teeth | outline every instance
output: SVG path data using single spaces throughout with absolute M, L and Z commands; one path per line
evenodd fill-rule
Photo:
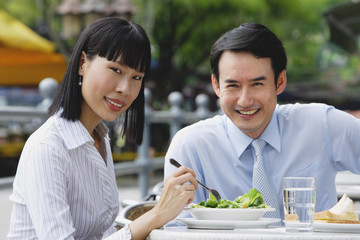
M 249 115 L 253 114 L 257 112 L 257 110 L 252 110 L 248 111 L 239 111 L 240 113 L 245 115 Z
M 123 105 L 118 104 L 106 98 L 105 99 L 105 100 L 117 107 L 122 107 Z

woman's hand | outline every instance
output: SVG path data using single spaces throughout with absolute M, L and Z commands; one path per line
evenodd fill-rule
M 193 201 L 195 193 L 197 189 L 198 184 L 195 178 L 196 176 L 195 172 L 191 169 L 184 166 L 182 166 L 175 171 L 165 179 L 164 184 L 160 198 L 158 204 L 154 207 L 154 211 L 158 211 L 162 217 L 167 217 L 158 223 L 164 224 L 163 225 L 172 220 L 182 211 L 185 206 Z
M 198 184 L 195 178 L 196 177 L 195 173 L 192 169 L 182 166 L 174 171 L 172 174 L 166 177 L 159 202 L 149 211 L 131 223 L 130 228 L 132 233 L 133 239 L 145 239 L 146 237 L 153 229 L 161 227 L 178 216 L 185 206 L 193 201 L 195 193 L 195 190 L 197 190 Z

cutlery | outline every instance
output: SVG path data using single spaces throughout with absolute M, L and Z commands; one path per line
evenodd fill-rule
M 198 183 L 205 189 L 213 194 L 217 201 L 218 202 L 219 202 L 221 198 L 220 195 L 217 190 L 213 189 L 207 187 L 197 180 Z M 174 159 L 172 158 L 170 158 L 170 163 L 173 165 L 178 168 L 181 167 L 181 164 Z

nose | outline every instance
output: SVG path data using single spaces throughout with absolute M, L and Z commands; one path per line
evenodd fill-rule
M 245 108 L 246 108 L 252 105 L 253 104 L 253 100 L 252 95 L 248 88 L 245 88 L 245 87 L 240 90 L 237 103 L 240 107 Z
M 125 95 L 129 93 L 130 91 L 131 84 L 130 83 L 130 79 L 128 77 L 124 76 L 118 80 L 115 87 L 115 91 L 121 94 Z

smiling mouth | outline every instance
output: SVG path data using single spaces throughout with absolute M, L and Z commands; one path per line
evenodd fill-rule
M 254 109 L 256 110 L 250 110 L 246 111 L 242 110 L 237 110 L 235 111 L 243 115 L 250 115 L 254 114 L 260 110 L 258 109 Z
M 117 107 L 121 108 L 123 105 L 116 103 L 110 100 L 105 97 L 105 100 L 111 104 Z

